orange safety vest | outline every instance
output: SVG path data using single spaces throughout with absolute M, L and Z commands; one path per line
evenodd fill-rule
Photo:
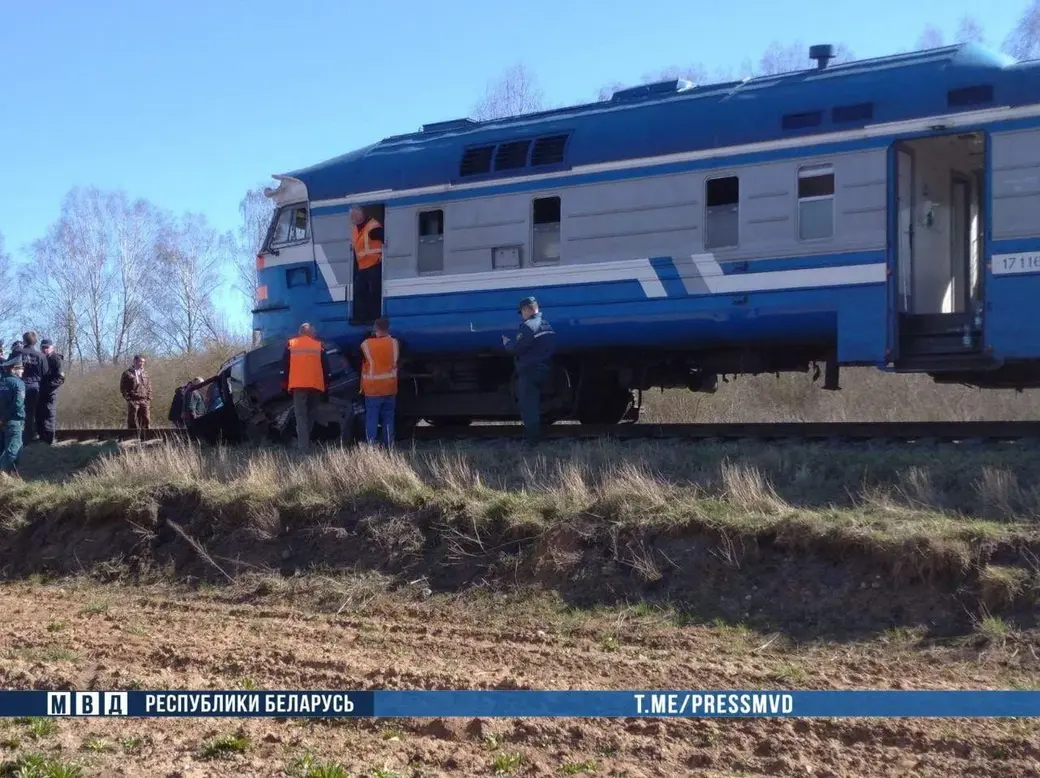
M 395 338 L 388 336 L 376 336 L 366 339 L 361 346 L 363 360 L 361 376 L 361 387 L 364 395 L 370 397 L 383 397 L 396 395 L 398 386 L 398 374 L 399 344 Z
M 375 266 L 381 261 L 383 242 L 370 236 L 371 230 L 380 226 L 378 221 L 370 219 L 360 228 L 353 225 L 353 246 L 358 268 L 364 270 Z
M 297 337 L 289 339 L 290 363 L 288 381 L 288 389 L 313 389 L 325 392 L 325 382 L 321 356 L 322 352 L 322 342 L 307 335 L 302 335 Z

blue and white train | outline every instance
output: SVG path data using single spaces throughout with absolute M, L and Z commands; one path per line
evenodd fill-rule
M 814 65 L 804 71 L 700 86 L 673 80 L 618 91 L 606 101 L 481 123 L 468 119 L 439 122 L 283 176 L 269 193 L 277 208 L 258 266 L 260 293 L 254 316 L 254 349 L 230 368 L 239 404 L 258 420 L 285 406 L 271 372 L 287 338 L 306 320 L 344 351 L 355 351 L 369 327 L 351 323 L 354 264 L 348 210 L 358 204 L 386 227 L 381 305 L 405 351 L 398 413 L 405 419 L 438 422 L 517 418 L 511 363 L 501 347 L 501 335 L 515 332 L 518 300 L 534 294 L 558 336 L 556 387 L 543 405 L 548 418 L 612 424 L 638 415 L 638 392 L 655 386 L 715 391 L 718 375 L 826 368 L 825 388 L 837 388 L 839 365 L 868 365 L 984 387 L 1040 386 L 1040 332 L 1026 313 L 1040 298 L 1040 62 L 1018 62 L 970 44 L 834 65 L 830 46 L 812 46 Z

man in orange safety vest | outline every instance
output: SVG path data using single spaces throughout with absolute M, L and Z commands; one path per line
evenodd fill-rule
M 385 318 L 378 318 L 374 325 L 374 335 L 366 339 L 361 346 L 362 357 L 361 388 L 365 398 L 365 416 L 366 438 L 369 443 L 377 440 L 377 432 L 382 426 L 383 442 L 388 448 L 393 445 L 394 433 L 394 421 L 398 383 L 398 366 L 400 351 L 398 341 L 389 334 L 389 321 Z
M 352 315 L 355 323 L 370 322 L 379 317 L 382 310 L 382 294 L 381 290 L 384 229 L 376 219 L 366 217 L 364 210 L 355 205 L 350 212 L 352 224 L 352 243 L 356 260 Z
M 328 357 L 323 344 L 317 337 L 315 328 L 309 322 L 300 325 L 299 336 L 289 339 L 283 357 L 283 388 L 292 394 L 296 421 L 298 448 L 303 451 L 309 448 L 311 427 L 313 423 L 312 413 L 322 396 L 327 392 L 331 373 Z

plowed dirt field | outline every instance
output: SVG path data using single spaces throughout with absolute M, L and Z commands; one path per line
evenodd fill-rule
M 341 586 L 330 579 L 306 592 L 208 588 L 197 591 L 68 581 L 47 584 L 20 582 L 0 586 L 0 688 L 155 688 L 388 689 L 859 688 L 1035 688 L 1040 678 L 1040 641 L 1034 632 L 1005 635 L 991 625 L 988 633 L 942 641 L 902 627 L 861 641 L 793 643 L 789 638 L 734 626 L 686 623 L 650 606 L 579 611 L 542 598 L 445 596 L 418 589 L 411 593 Z M 487 775 L 706 776 L 1040 776 L 1040 722 L 1024 720 L 473 720 L 323 720 L 137 719 L 123 720 L 0 721 L 0 775 L 251 776 L 482 776 Z

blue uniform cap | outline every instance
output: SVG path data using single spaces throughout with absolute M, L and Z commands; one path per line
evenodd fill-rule
M 16 354 L 11 358 L 1 363 L 0 362 L 0 366 L 4 369 L 12 369 L 10 368 L 21 366 L 23 361 L 20 354 Z
M 537 306 L 537 300 L 532 296 L 528 296 L 521 300 L 518 307 L 518 312 L 522 311 L 523 308 L 527 306 Z

